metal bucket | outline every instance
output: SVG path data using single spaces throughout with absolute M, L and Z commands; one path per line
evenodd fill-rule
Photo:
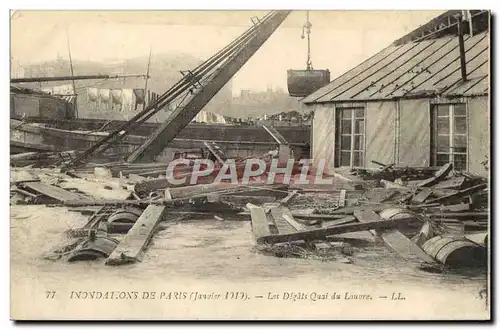
M 405 235 L 410 238 L 419 233 L 424 223 L 424 219 L 418 214 L 406 209 L 396 208 L 390 208 L 383 211 L 379 213 L 380 217 L 387 220 L 392 219 L 399 219 L 403 218 L 414 217 L 421 221 L 417 221 L 405 224 L 405 225 L 397 228 Z
M 438 261 L 443 264 L 454 268 L 465 267 L 484 267 L 487 263 L 487 256 L 485 248 L 463 237 L 451 237 L 435 236 L 423 244 L 422 247 L 425 252 Z
M 309 95 L 330 82 L 330 74 L 329 70 L 287 70 L 287 83 L 288 87 L 289 95 L 293 97 L 304 97 Z

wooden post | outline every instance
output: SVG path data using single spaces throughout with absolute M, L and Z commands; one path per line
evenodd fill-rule
M 149 243 L 158 225 L 163 219 L 166 207 L 161 205 L 149 205 L 144 211 L 125 237 L 107 259 L 105 263 L 107 265 L 118 265 L 137 262 L 142 260 L 142 255 Z
M 67 44 L 69 56 L 70 72 L 72 77 L 74 77 L 74 73 L 73 68 L 71 53 L 69 39 L 68 31 L 66 29 L 67 40 Z M 74 102 L 74 106 L 75 116 L 76 118 L 80 117 L 78 115 L 77 96 L 75 84 L 75 80 L 73 78 L 72 81 L 73 93 L 75 97 Z
M 462 80 L 464 83 L 467 79 L 466 63 L 465 52 L 464 42 L 463 33 L 463 18 L 461 14 L 460 13 L 458 20 L 458 30 L 459 46 L 460 56 L 461 72 Z

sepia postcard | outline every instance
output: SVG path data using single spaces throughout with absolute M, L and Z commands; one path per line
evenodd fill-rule
M 10 10 L 10 314 L 12 320 L 212 320 L 491 320 L 490 197 L 490 10 L 389 10 L 302 10 L 238 11 Z

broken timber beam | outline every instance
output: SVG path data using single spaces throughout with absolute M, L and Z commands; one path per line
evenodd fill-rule
M 297 195 L 298 191 L 299 190 L 293 190 L 287 195 L 289 196 L 284 197 L 280 202 L 281 205 L 287 205 L 290 201 L 292 199 Z
M 278 159 L 280 163 L 286 163 L 290 156 L 290 147 L 288 142 L 274 127 L 270 126 L 262 125 L 262 126 L 273 139 L 277 142 L 279 146 L 278 153 Z
M 431 257 L 424 251 L 407 237 L 403 235 L 400 231 L 395 228 L 378 228 L 375 232 L 371 231 L 372 234 L 379 235 L 385 243 L 390 248 L 401 256 L 406 259 L 413 260 L 419 259 L 421 261 L 427 262 L 432 264 L 435 263 L 434 259 Z M 369 211 L 357 211 L 353 214 L 360 222 L 365 223 L 373 222 L 374 219 L 383 219 L 379 215 L 372 211 L 368 210 Z
M 390 189 L 398 189 L 403 190 L 409 192 L 413 191 L 410 187 L 404 186 L 388 180 L 382 179 L 381 178 L 380 183 L 384 185 L 385 188 Z
M 431 189 L 427 188 L 422 188 L 422 190 L 411 199 L 412 202 L 418 204 L 424 203 L 425 201 L 433 192 Z
M 355 222 L 357 222 L 357 219 L 353 216 L 351 214 L 340 219 L 333 220 L 327 221 L 322 222 L 321 226 L 324 228 L 336 226 L 350 223 Z
M 249 203 L 245 206 L 250 210 L 252 225 L 252 229 L 255 240 L 258 243 L 261 238 L 271 235 L 269 225 L 269 221 L 265 210 L 261 207 Z
M 428 201 L 428 204 L 443 203 L 447 203 L 454 200 L 455 199 L 459 199 L 469 195 L 471 195 L 484 189 L 488 187 L 488 183 L 484 183 L 465 189 L 461 190 L 455 193 Z
M 271 137 L 280 145 L 288 145 L 288 141 L 272 126 L 262 125 L 262 126 Z
M 432 186 L 432 189 L 456 189 L 460 190 L 462 187 L 465 181 L 465 177 L 463 176 L 459 176 L 461 177 L 454 177 L 440 182 Z
M 38 193 L 49 197 L 58 201 L 63 202 L 71 200 L 76 200 L 87 201 L 90 199 L 80 194 L 74 193 L 59 187 L 43 183 L 38 181 L 38 182 L 33 181 L 31 182 L 25 181 L 17 183 L 17 185 L 23 188 L 32 190 L 38 192 Z
M 105 264 L 112 266 L 138 262 L 142 260 L 142 256 L 150 241 L 158 225 L 163 219 L 166 208 L 165 206 L 153 205 L 149 205 L 144 211 L 120 243 L 106 260 Z
M 373 221 L 362 223 L 347 224 L 326 228 L 322 228 L 310 230 L 298 231 L 294 233 L 263 236 L 256 238 L 258 244 L 263 244 L 267 243 L 270 244 L 302 240 L 306 241 L 311 240 L 323 239 L 329 236 L 352 232 L 364 231 L 366 230 L 375 229 L 379 230 L 393 228 L 405 223 L 416 221 L 415 217 L 405 217 L 405 218 L 385 220 Z
M 227 158 L 224 151 L 223 151 L 221 147 L 219 147 L 216 143 L 212 141 L 210 142 L 204 141 L 203 143 L 204 145 L 220 163 L 224 163 L 227 159 Z
M 453 168 L 453 164 L 452 163 L 448 163 L 444 165 L 434 174 L 434 176 L 428 179 L 424 180 L 417 185 L 420 187 L 426 187 L 431 186 L 445 179 L 448 174 L 450 173 Z

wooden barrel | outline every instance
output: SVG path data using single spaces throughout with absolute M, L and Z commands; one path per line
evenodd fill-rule
M 72 262 L 86 260 L 94 260 L 100 258 L 105 258 L 109 256 L 118 245 L 119 241 L 114 238 L 102 236 L 98 236 L 93 240 L 87 239 L 77 246 L 74 251 L 70 254 L 68 258 L 68 262 Z
M 390 208 L 386 209 L 378 214 L 384 219 L 398 219 L 403 218 L 414 217 L 422 221 L 417 221 L 405 224 L 404 227 L 398 227 L 398 231 L 399 230 L 406 236 L 410 238 L 419 233 L 425 221 L 421 216 L 407 209 L 397 208 Z
M 304 97 L 309 95 L 320 88 L 326 85 L 330 82 L 330 74 L 329 70 L 287 70 L 287 83 L 288 87 L 289 95 L 293 97 Z
M 464 237 L 457 237 L 435 236 L 424 243 L 422 247 L 425 252 L 438 261 L 443 264 L 454 268 L 463 267 L 484 267 L 487 263 L 487 256 L 485 248 Z

